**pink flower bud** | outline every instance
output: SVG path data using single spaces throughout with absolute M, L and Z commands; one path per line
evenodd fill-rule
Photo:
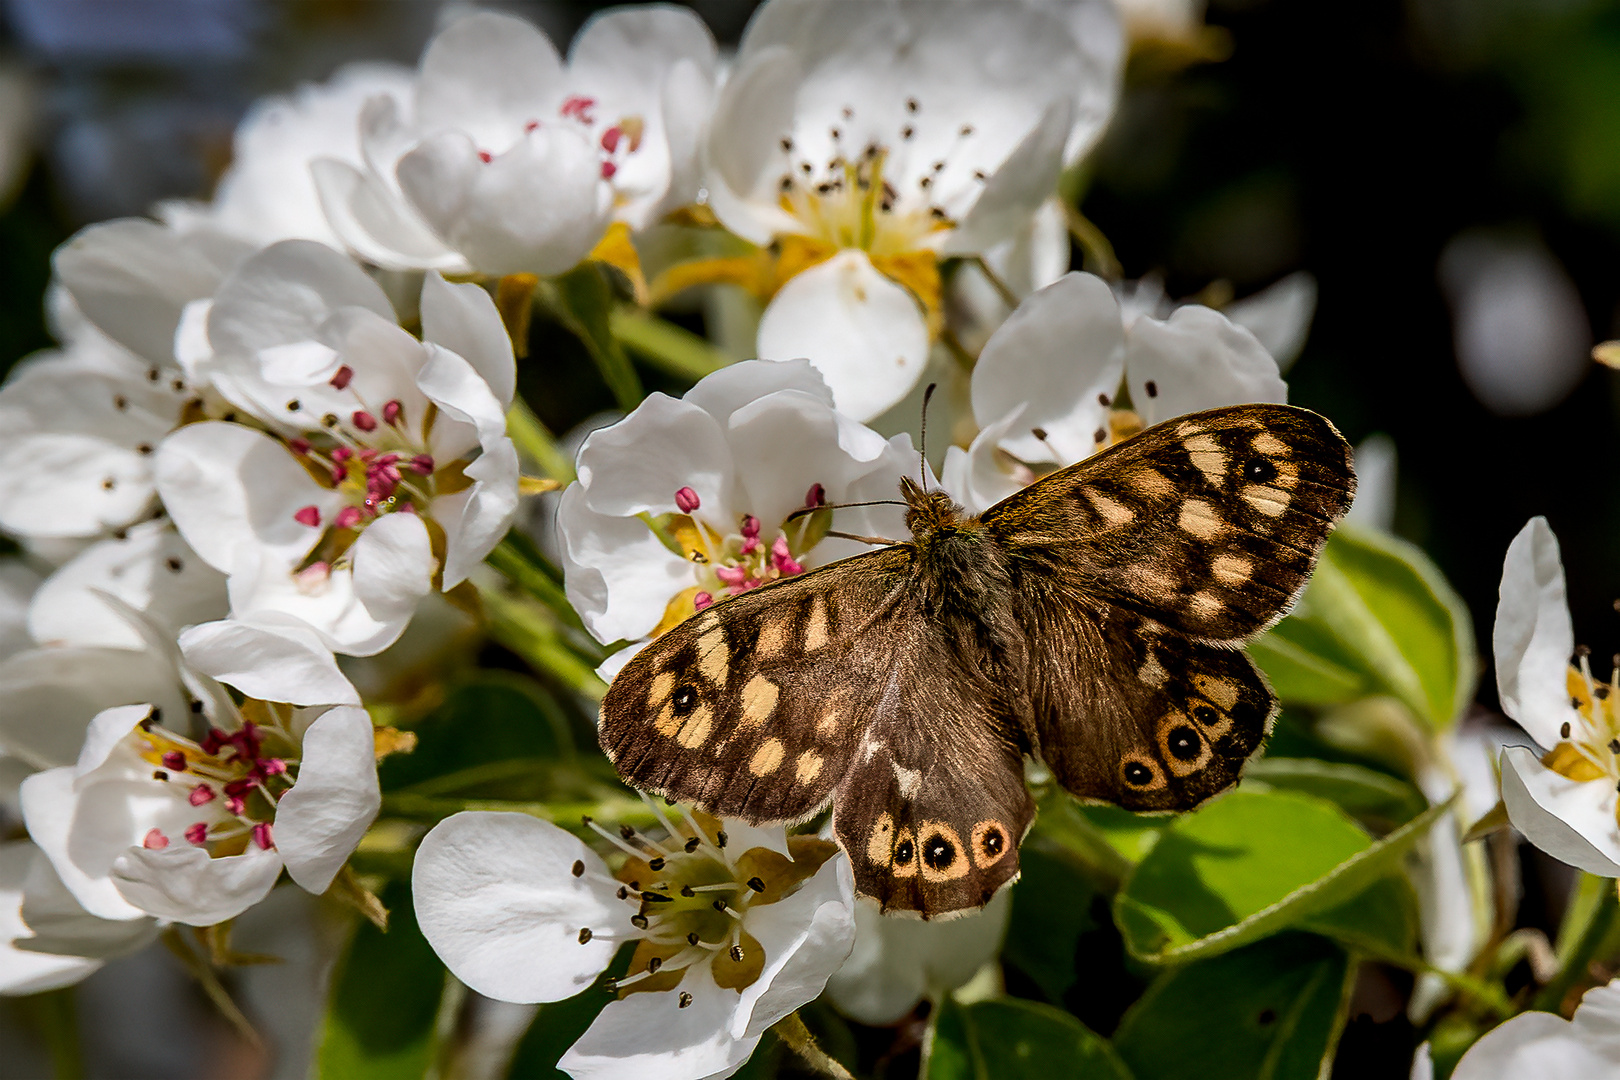
M 675 502 L 680 511 L 685 514 L 690 514 L 699 508 L 701 504 L 699 496 L 690 486 L 679 488 L 675 494 Z
M 330 385 L 341 391 L 347 388 L 353 377 L 353 369 L 347 365 L 341 365 L 330 380 Z
M 345 463 L 353 456 L 353 452 L 349 447 L 343 446 L 339 446 L 333 450 L 330 456 L 332 461 L 339 464 Z
M 314 505 L 308 505 L 295 512 L 294 517 L 299 523 L 309 527 L 318 527 L 320 523 L 320 510 Z
M 825 505 L 826 499 L 824 486 L 818 482 L 812 485 L 809 490 L 806 497 L 805 504 L 808 507 L 819 507 Z
M 147 849 L 158 850 L 165 848 L 169 845 L 170 841 L 158 828 L 152 828 L 145 835 L 142 842 L 142 846 Z
M 614 153 L 623 134 L 621 127 L 613 126 L 604 131 L 600 141 L 601 148 L 608 153 Z

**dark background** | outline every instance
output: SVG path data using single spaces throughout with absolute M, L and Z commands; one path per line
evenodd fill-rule
M 1533 416 L 1498 416 L 1479 402 L 1461 379 L 1437 263 L 1448 242 L 1469 229 L 1539 241 L 1575 283 L 1594 342 L 1620 333 L 1620 5 L 1569 0 L 1419 0 L 1329 4 L 1308 0 L 1214 0 L 1207 21 L 1229 34 L 1227 59 L 1200 63 L 1161 48 L 1137 52 L 1120 112 L 1094 162 L 1083 208 L 1112 241 L 1128 276 L 1162 273 L 1170 296 L 1186 296 L 1223 280 L 1240 296 L 1302 268 L 1320 281 L 1318 313 L 1304 353 L 1288 375 L 1293 400 L 1328 414 L 1354 442 L 1375 431 L 1393 435 L 1400 455 L 1396 530 L 1428 550 L 1472 608 L 1485 656 L 1503 551 L 1528 516 L 1546 514 L 1564 545 L 1578 636 L 1604 658 L 1620 646 L 1617 480 L 1616 375 L 1593 363 L 1566 398 Z M 228 159 L 231 127 L 255 97 L 327 75 L 346 58 L 414 60 L 439 14 L 428 0 L 269 3 L 250 0 L 8 0 L 0 9 L 3 53 L 34 75 L 36 157 L 18 198 L 0 218 L 0 368 L 49 342 L 41 311 L 50 250 L 83 223 L 142 210 L 160 197 L 204 195 Z M 509 4 L 564 41 L 597 4 Z M 583 418 L 608 400 L 585 378 L 553 389 L 546 415 Z M 734 43 L 752 4 L 717 0 L 696 5 L 723 43 Z

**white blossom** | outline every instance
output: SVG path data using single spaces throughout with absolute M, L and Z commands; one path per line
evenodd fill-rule
M 852 878 L 847 861 L 831 842 L 682 813 L 677 823 L 649 800 L 664 825 L 664 837 L 594 828 L 626 855 L 617 877 L 589 846 L 553 824 L 514 813 L 458 813 L 435 826 L 418 850 L 413 873 L 413 895 L 421 930 L 452 972 L 474 990 L 497 1000 L 523 1002 L 561 1001 L 591 986 L 624 942 L 637 942 L 628 973 L 614 984 L 618 994 L 557 1065 L 578 1080 L 614 1080 L 653 1075 L 679 1080 L 728 1076 L 745 1062 L 767 1028 L 816 996 L 850 950 L 854 935 Z
M 1529 1076 L 1555 1076 L 1563 1080 L 1606 1080 L 1615 1075 L 1616 1062 L 1620 1062 L 1620 979 L 1585 992 L 1570 1021 L 1542 1011 L 1525 1011 L 1486 1033 L 1462 1056 L 1451 1075 L 1453 1080 L 1516 1080 Z M 1427 1042 L 1420 1047 L 1411 1072 L 1412 1080 L 1433 1080 L 1434 1072 Z

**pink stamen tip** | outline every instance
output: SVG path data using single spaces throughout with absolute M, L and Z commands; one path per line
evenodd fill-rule
M 152 828 L 145 835 L 142 841 L 142 846 L 147 849 L 160 850 L 169 846 L 170 841 L 158 828 Z
M 481 150 L 477 153 L 481 161 L 486 164 L 492 162 L 493 156 L 489 151 Z
M 415 506 L 411 503 L 407 501 L 402 503 L 396 507 L 396 512 L 414 514 L 417 512 Z
M 745 539 L 741 549 L 741 554 L 745 556 L 750 555 L 754 552 L 762 547 L 761 542 L 757 536 L 750 536 Z
M 227 796 L 231 798 L 242 798 L 257 785 L 257 780 L 248 778 L 241 778 L 229 782 L 223 787 Z
M 794 576 L 803 572 L 803 566 L 794 560 L 785 537 L 778 536 L 772 546 L 771 553 L 773 565 L 783 576 Z
M 165 769 L 172 771 L 184 771 L 187 763 L 184 754 L 178 751 L 169 751 L 162 754 L 161 761 Z
M 711 606 L 714 602 L 713 596 L 707 592 L 700 591 L 693 597 L 694 610 L 701 611 Z
M 379 452 L 374 448 L 364 447 L 358 453 L 359 460 L 368 465 L 374 461 Z
M 698 509 L 701 504 L 699 496 L 690 486 L 680 488 L 675 494 L 675 503 L 682 513 L 689 514 Z
M 266 776 L 280 775 L 286 773 L 286 764 L 284 760 L 271 758 L 261 763 L 261 769 Z
M 197 846 L 204 846 L 207 841 L 207 824 L 203 822 L 197 822 L 186 829 L 184 835 L 186 840 Z
M 308 440 L 301 438 L 292 438 L 288 444 L 289 448 L 298 456 L 305 456 L 311 451 L 311 444 Z
M 751 514 L 745 516 L 741 525 L 741 532 L 744 537 L 757 537 L 760 533 L 761 529 L 761 525 L 758 519 Z
M 351 506 L 346 506 L 339 511 L 334 520 L 334 525 L 340 529 L 352 529 L 360 522 L 362 515 L 358 508 Z
M 523 129 L 525 133 L 530 133 L 536 130 L 541 126 L 541 122 L 537 119 L 531 119 L 525 123 Z
M 252 835 L 255 842 L 261 849 L 270 849 L 273 845 L 272 827 L 270 823 L 259 823 L 252 828 Z
M 434 460 L 430 454 L 420 454 L 412 458 L 408 465 L 412 471 L 424 476 L 431 475 L 435 469 Z
M 718 567 L 715 571 L 716 575 L 720 580 L 728 585 L 734 586 L 742 584 L 747 578 L 748 574 L 746 569 L 739 566 L 733 567 Z
M 600 144 L 603 150 L 612 154 L 616 149 L 623 134 L 621 127 L 615 126 L 606 130 L 601 137 Z
M 332 451 L 330 456 L 332 461 L 339 464 L 345 463 L 353 456 L 353 452 L 349 447 L 343 446 L 339 446 Z
M 191 789 L 188 799 L 191 806 L 199 806 L 209 803 L 217 797 L 213 789 L 208 784 L 198 784 Z
M 240 797 L 233 796 L 227 798 L 224 804 L 228 812 L 233 815 L 240 816 L 245 812 L 245 800 Z
M 297 522 L 309 527 L 318 527 L 320 523 L 320 512 L 317 506 L 308 505 L 295 512 L 294 517 Z
M 825 489 L 823 485 L 819 482 L 812 485 L 807 494 L 805 505 L 808 507 L 819 507 L 825 505 L 826 500 Z
M 617 171 L 617 165 L 610 161 L 604 161 L 601 165 L 601 178 L 605 180 L 611 180 Z
M 228 735 L 219 728 L 211 728 L 200 744 L 204 753 L 215 756 L 229 741 Z
M 588 124 L 593 121 L 588 111 L 596 104 L 594 98 L 578 95 L 572 95 L 565 100 L 559 110 L 561 116 L 573 118 Z
M 330 380 L 330 385 L 339 390 L 343 390 L 347 388 L 353 377 L 353 369 L 347 365 L 341 365 Z
M 334 486 L 341 484 L 347 479 L 347 470 L 341 466 L 334 466 L 331 471 L 331 478 Z
M 352 415 L 351 419 L 354 426 L 361 431 L 368 432 L 375 430 L 378 425 L 376 418 L 364 410 L 357 410 Z
M 383 411 L 383 418 L 385 422 L 391 425 L 396 424 L 400 417 L 402 412 L 402 403 L 397 400 L 390 400 L 385 405 Z

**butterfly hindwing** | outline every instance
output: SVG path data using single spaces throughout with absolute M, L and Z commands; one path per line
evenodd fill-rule
M 1349 446 L 1328 421 L 1313 412 L 1284 405 L 1253 404 L 1206 411 L 1166 422 L 1015 493 L 983 514 L 983 521 L 1025 571 L 1061 581 L 1076 597 L 1115 605 L 1172 630 L 1203 640 L 1237 642 L 1256 635 L 1283 615 L 1304 586 L 1328 533 L 1349 508 L 1355 486 Z
M 753 823 L 800 821 L 824 807 L 846 772 L 898 646 L 896 602 L 908 560 L 902 548 L 864 554 L 727 600 L 689 619 L 648 645 L 615 678 L 602 705 L 599 739 L 622 777 L 636 786 Z

